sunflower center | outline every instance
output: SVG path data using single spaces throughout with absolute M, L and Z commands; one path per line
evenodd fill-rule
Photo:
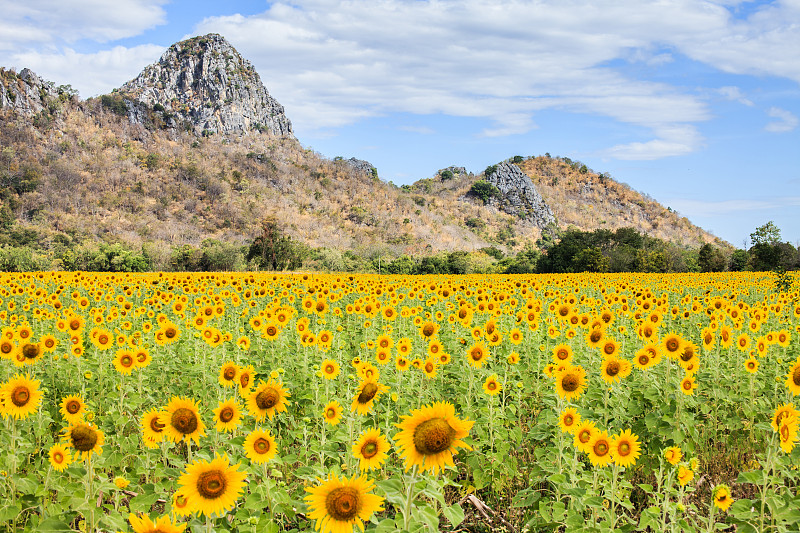
M 562 349 L 557 351 L 557 358 L 562 361 L 567 359 L 570 353 L 566 350 Z
M 677 351 L 679 344 L 677 340 L 672 338 L 668 340 L 667 341 L 665 345 L 668 351 L 673 352 Z
M 358 403 L 365 404 L 372 400 L 376 395 L 378 391 L 378 386 L 374 383 L 368 382 L 363 388 L 357 399 Z
M 265 454 L 269 452 L 271 448 L 270 442 L 266 439 L 260 436 L 253 444 L 253 448 L 256 453 L 261 454 Z
M 483 353 L 481 349 L 477 348 L 471 351 L 470 355 L 474 362 L 475 361 L 480 361 L 483 357 Z
M 620 371 L 620 364 L 616 361 L 612 361 L 607 365 L 606 369 L 606 373 L 607 375 L 612 377 L 618 375 Z
M 607 442 L 603 440 L 599 440 L 593 447 L 594 454 L 600 457 L 605 456 L 609 451 L 609 446 Z
M 594 329 L 590 334 L 589 338 L 591 342 L 599 342 L 599 341 L 602 337 L 602 333 L 600 330 Z
M 34 359 L 39 356 L 39 348 L 37 345 L 28 343 L 23 346 L 22 351 L 23 355 L 28 359 Z
M 789 441 L 790 435 L 790 429 L 788 424 L 782 424 L 779 429 L 780 436 L 781 442 L 785 442 Z
M 568 373 L 562 377 L 562 388 L 567 392 L 573 392 L 577 390 L 579 386 L 579 381 L 576 375 L 571 373 Z
M 71 400 L 66 404 L 65 408 L 66 412 L 73 415 L 79 412 L 81 407 L 81 403 L 75 400 Z
M 13 345 L 12 344 L 7 342 L 3 342 L 0 346 L 0 352 L 6 354 L 10 353 L 13 349 Z
M 250 380 L 250 378 L 249 374 L 244 374 L 240 376 L 240 384 L 242 388 L 246 388 L 249 384 Z
M 573 414 L 566 414 L 564 417 L 563 421 L 565 426 L 569 426 L 573 425 L 574 419 L 572 415 Z
M 133 365 L 134 361 L 132 357 L 128 355 L 125 355 L 121 357 L 120 362 L 121 366 L 125 368 L 129 368 Z
M 328 408 L 330 409 L 327 409 L 325 415 L 327 419 L 331 420 L 335 418 L 336 416 L 336 410 L 332 408 Z
M 609 343 L 604 346 L 604 350 L 602 351 L 608 355 L 612 355 L 615 351 L 615 345 L 611 343 Z
M 183 434 L 192 434 L 198 429 L 198 421 L 197 417 L 193 411 L 184 407 L 180 407 L 171 415 L 171 425 L 179 432 Z
M 629 443 L 625 442 L 618 444 L 618 455 L 622 456 L 626 456 L 630 454 L 631 452 L 631 448 Z
M 587 430 L 583 430 L 585 431 L 581 431 L 578 435 L 578 440 L 583 444 L 584 444 L 588 443 L 591 438 L 591 432 Z
M 333 374 L 335 371 L 335 369 L 333 365 L 327 365 L 325 368 L 324 372 L 327 374 Z
M 220 421 L 226 423 L 231 421 L 234 417 L 235 411 L 230 407 L 225 407 L 219 412 L 219 417 Z
M 224 370 L 223 376 L 225 380 L 230 381 L 234 379 L 235 377 L 236 372 L 234 368 L 230 367 L 229 367 Z
M 98 435 L 96 431 L 87 425 L 80 425 L 72 429 L 71 436 L 71 441 L 74 448 L 82 452 L 87 452 L 93 450 L 98 440 Z
M 223 472 L 219 470 L 211 470 L 200 474 L 197 480 L 196 487 L 199 495 L 205 499 L 212 500 L 222 496 L 225 492 L 227 481 Z
M 423 328 L 422 332 L 424 336 L 429 337 L 433 334 L 435 330 L 435 326 L 432 324 L 426 324 Z
M 361 449 L 361 453 L 363 457 L 369 459 L 377 455 L 378 451 L 378 444 L 374 441 L 369 441 L 363 445 Z
M 31 395 L 28 386 L 21 385 L 14 388 L 10 396 L 12 403 L 17 407 L 22 407 L 28 404 Z
M 359 494 L 356 488 L 350 487 L 338 487 L 330 492 L 327 496 L 325 502 L 327 512 L 335 521 L 347 522 L 354 518 L 358 512 L 359 506 Z
M 451 445 L 455 437 L 456 432 L 445 419 L 436 417 L 423 422 L 414 430 L 413 440 L 416 451 L 423 455 L 433 455 L 448 449 Z
M 496 390 L 497 386 L 497 383 L 492 381 L 487 384 L 487 388 L 491 391 L 492 391 Z
M 797 386 L 800 386 L 800 365 L 796 366 L 792 374 L 792 379 L 793 383 Z
M 683 389 L 686 390 L 690 390 L 692 387 L 692 382 L 688 380 L 687 380 L 683 382 Z
M 65 458 L 64 457 L 63 453 L 59 451 L 55 451 L 52 458 L 54 463 L 59 464 L 63 463 Z
M 639 364 L 643 366 L 647 365 L 649 362 L 649 356 L 645 355 L 640 355 L 638 359 Z
M 165 425 L 159 422 L 157 417 L 153 417 L 150 421 L 149 425 L 151 430 L 156 433 L 160 433 L 164 430 Z
M 694 352 L 690 350 L 686 350 L 680 356 L 682 361 L 686 362 L 690 361 L 694 356 Z
M 260 409 L 270 409 L 274 407 L 279 401 L 280 397 L 278 391 L 272 387 L 269 387 L 264 390 L 258 393 L 255 400 L 257 405 Z

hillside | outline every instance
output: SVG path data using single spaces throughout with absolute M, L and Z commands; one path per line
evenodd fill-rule
M 5 243 L 35 244 L 45 250 L 87 242 L 120 242 L 137 249 L 145 245 L 158 264 L 165 265 L 174 248 L 186 244 L 196 246 L 206 240 L 250 244 L 265 216 L 274 216 L 288 235 L 313 247 L 355 251 L 365 257 L 375 254 L 429 254 L 453 250 L 475 251 L 492 245 L 510 252 L 539 237 L 548 223 L 585 229 L 631 226 L 650 235 L 694 248 L 715 238 L 651 200 L 605 176 L 583 171 L 563 160 L 547 157 L 517 158 L 493 175 L 477 175 L 455 167 L 401 189 L 384 181 L 368 162 L 330 158 L 304 148 L 295 137 L 281 105 L 269 95 L 254 69 L 221 37 L 214 34 L 173 44 L 155 64 L 108 96 L 80 101 L 69 86 L 55 87 L 26 69 L 19 73 L 0 68 L 0 200 L 0 228 Z M 469 191 L 481 177 L 499 186 L 500 194 L 483 201 Z

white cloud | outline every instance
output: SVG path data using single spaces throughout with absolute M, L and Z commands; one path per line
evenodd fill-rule
M 749 107 L 755 105 L 752 101 L 745 97 L 745 96 L 739 88 L 734 86 L 724 86 L 726 87 L 721 87 L 716 91 L 725 98 L 729 100 L 738 102 Z
M 121 46 L 91 54 L 80 54 L 69 48 L 61 53 L 38 53 L 30 52 L 17 54 L 12 58 L 18 68 L 25 67 L 29 68 L 45 79 L 60 84 L 70 84 L 79 91 L 82 98 L 104 94 L 121 85 L 126 81 L 135 77 L 143 68 L 157 59 L 164 51 L 164 47 L 156 45 L 143 45 L 131 48 L 126 48 Z
M 693 126 L 676 126 L 662 127 L 655 130 L 658 138 L 644 142 L 635 142 L 615 146 L 605 151 L 604 155 L 621 160 L 651 160 L 688 154 L 703 144 L 703 139 Z
M 28 46 L 33 44 L 52 45 L 61 42 L 71 43 L 81 39 L 89 39 L 104 42 L 134 36 L 149 28 L 165 22 L 165 12 L 161 7 L 168 0 L 115 0 L 111 6 L 106 0 L 71 0 L 67 2 L 60 0 L 0 0 L 0 12 L 2 16 L 0 23 L 0 50 L 19 50 L 21 45 Z
M 778 133 L 785 133 L 790 132 L 797 128 L 799 122 L 798 117 L 789 111 L 775 107 L 769 108 L 768 115 L 772 118 L 778 119 L 777 121 L 769 122 L 764 129 L 769 132 Z

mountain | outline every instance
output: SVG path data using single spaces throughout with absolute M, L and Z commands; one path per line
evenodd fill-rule
M 476 174 L 456 165 L 402 188 L 381 180 L 377 169 L 365 160 L 341 157 L 329 158 L 307 149 L 295 138 L 282 106 L 270 96 L 254 69 L 222 36 L 212 34 L 176 43 L 134 79 L 108 95 L 81 101 L 70 86 L 55 86 L 26 69 L 18 73 L 0 67 L 0 244 L 22 244 L 47 254 L 117 242 L 133 248 L 145 247 L 158 266 L 167 269 L 178 248 L 212 242 L 248 245 L 259 232 L 264 217 L 272 217 L 287 235 L 339 258 L 348 249 L 362 256 L 411 254 L 420 255 L 463 250 L 471 252 L 492 247 L 510 254 L 558 227 L 574 226 L 586 230 L 631 226 L 642 232 L 692 249 L 710 241 L 725 244 L 676 213 L 628 187 L 567 158 L 516 156 Z

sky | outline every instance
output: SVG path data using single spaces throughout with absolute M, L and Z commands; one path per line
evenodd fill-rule
M 107 93 L 134 77 L 175 42 L 196 35 L 219 32 L 255 67 L 268 90 L 285 108 L 299 142 L 325 156 L 366 159 L 376 166 L 382 179 L 399 185 L 434 176 L 438 170 L 453 165 L 475 172 L 516 155 L 566 156 L 643 192 L 735 246 L 744 247 L 754 229 L 772 220 L 782 231 L 782 239 L 800 245 L 800 0 L 752 1 L 728 0 L 373 0 L 190 1 L 144 0 L 0 0 L 0 66 L 30 69 L 57 84 L 70 84 L 85 98 Z

